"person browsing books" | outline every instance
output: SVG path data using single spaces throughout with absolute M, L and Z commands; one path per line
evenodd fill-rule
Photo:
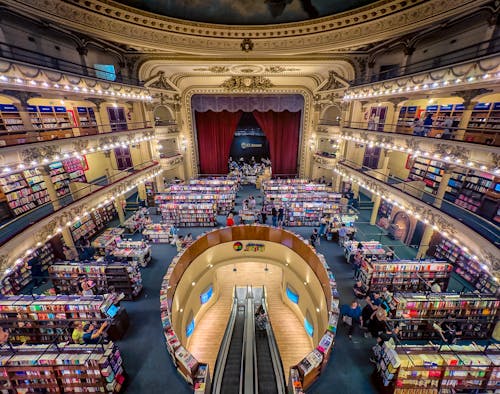
M 87 344 L 94 344 L 99 343 L 103 336 L 103 334 L 108 325 L 108 321 L 104 321 L 98 329 L 92 324 L 87 323 L 83 328 L 84 333 L 82 338 L 84 343 Z

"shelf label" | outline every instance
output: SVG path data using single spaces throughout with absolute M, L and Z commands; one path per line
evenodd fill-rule
M 402 113 L 406 111 L 407 107 L 401 107 L 400 113 Z
M 39 111 L 42 113 L 53 112 L 53 108 L 50 106 L 38 106 Z
M 26 108 L 28 112 L 37 112 L 37 107 L 32 105 L 28 105 Z
M 77 107 L 77 112 L 80 113 L 85 113 L 87 112 L 87 108 L 85 107 Z
M 455 111 L 463 111 L 465 108 L 464 104 L 459 104 L 455 105 Z
M 18 112 L 18 110 L 16 106 L 15 105 L 7 104 L 0 104 L 0 111 L 5 112 Z
M 66 107 L 60 106 L 55 106 L 54 108 L 55 112 L 60 113 L 65 113 L 67 112 Z
M 426 111 L 437 111 L 438 109 L 438 105 L 431 105 L 426 107 Z
M 496 102 L 495 104 L 494 102 L 494 108 L 492 109 L 496 110 L 500 110 L 500 102 Z
M 492 103 L 479 103 L 475 105 L 474 110 L 488 110 L 490 108 L 491 104 Z
M 407 110 L 409 112 L 416 112 L 417 110 L 417 106 L 409 106 Z
M 453 107 L 453 105 L 452 104 L 449 104 L 445 105 L 441 105 L 440 107 L 440 111 L 451 111 Z

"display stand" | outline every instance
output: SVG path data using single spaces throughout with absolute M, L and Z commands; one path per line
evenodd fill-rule
M 431 282 L 437 281 L 442 289 L 447 289 L 452 269 L 452 265 L 444 261 L 413 261 L 409 260 L 395 261 L 379 261 L 373 262 L 363 259 L 358 279 L 362 281 L 365 287 L 371 291 L 381 291 L 383 287 L 387 287 L 389 291 L 429 291 Z
M 83 279 L 91 280 L 94 284 L 93 291 L 97 294 L 109 294 L 111 285 L 117 293 L 123 293 L 126 300 L 131 300 L 139 294 L 142 289 L 142 279 L 139 267 L 136 263 L 123 263 L 115 262 L 111 263 L 103 262 L 63 262 L 61 263 L 56 263 L 49 268 L 49 274 L 55 289 L 58 294 L 73 294 L 81 292 L 80 283 Z
M 498 388 L 498 375 L 500 350 L 498 345 L 491 345 L 487 348 L 473 344 L 466 346 L 449 345 L 438 346 L 434 345 L 414 346 L 399 346 L 395 349 L 388 346 L 386 341 L 381 348 L 378 356 L 377 369 L 382 384 L 388 393 L 405 394 L 411 394 L 415 393 L 430 394 L 458 392 L 478 392 L 485 393 Z
M 173 223 L 177 226 L 182 227 L 208 227 L 215 226 L 216 224 L 217 207 L 215 203 L 201 203 L 195 204 L 179 203 L 160 204 L 161 213 L 163 220 L 168 223 Z
M 425 184 L 424 191 L 432 195 L 436 195 L 444 173 L 447 168 L 447 164 L 443 162 L 422 157 L 417 157 L 414 162 L 413 166 L 410 171 L 409 179 L 417 181 L 423 181 Z
M 114 299 L 110 296 L 85 296 L 69 295 L 47 296 L 39 295 L 35 296 L 19 295 L 0 298 L 0 325 L 5 329 L 9 329 L 9 341 L 13 343 L 31 343 L 38 344 L 71 341 L 71 336 L 73 329 L 73 321 L 103 321 L 110 318 L 107 313 Z M 123 326 L 123 317 L 116 312 L 110 325 Z
M 360 250 L 362 254 L 365 259 L 376 260 L 385 260 L 386 255 L 386 251 L 380 242 L 376 241 L 365 241 L 361 242 L 357 241 L 346 241 L 343 246 L 344 246 L 344 254 L 346 258 L 347 262 L 351 262 L 355 254 L 358 250 L 358 246 L 360 243 L 363 247 Z
M 0 349 L 0 357 L 2 361 L 2 391 L 12 393 L 38 392 L 43 393 L 97 392 L 110 393 L 120 392 L 125 380 L 125 373 L 123 367 L 123 363 L 119 349 L 111 342 L 107 344 L 91 345 L 65 345 L 11 346 L 3 345 Z
M 137 231 L 142 232 L 146 223 L 146 217 L 145 215 L 149 214 L 149 210 L 146 208 L 142 208 L 137 211 L 120 226 L 126 229 L 128 233 L 133 234 L 137 232 Z
M 403 320 L 405 324 L 401 327 L 400 337 L 405 340 L 422 339 L 434 339 L 438 341 L 442 340 L 439 334 L 432 326 L 433 322 L 446 321 L 453 322 L 457 332 L 461 332 L 459 339 L 486 339 L 490 338 L 500 314 L 500 300 L 493 296 L 486 296 L 473 294 L 437 293 L 426 294 L 418 293 L 396 293 L 394 297 L 395 313 L 395 318 Z
M 112 253 L 116 260 L 133 262 L 138 264 L 142 267 L 146 267 L 151 260 L 151 247 L 142 241 L 121 241 L 117 243 L 115 248 Z
M 170 243 L 173 237 L 170 233 L 170 229 L 171 225 L 169 224 L 150 224 L 145 226 L 142 234 L 145 240 L 154 243 Z

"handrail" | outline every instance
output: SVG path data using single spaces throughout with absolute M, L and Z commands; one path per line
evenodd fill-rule
M 285 394 L 286 381 L 285 380 L 283 367 L 280 356 L 279 351 L 274 334 L 271 323 L 270 319 L 268 317 L 268 323 L 266 326 L 267 337 L 271 354 L 271 358 L 272 360 L 278 394 Z M 262 304 L 265 305 L 265 312 L 268 313 L 267 294 L 266 288 L 263 285 L 263 293 Z
M 123 133 L 145 129 L 153 128 L 151 121 L 139 121 L 137 122 L 117 122 L 106 124 L 98 124 L 91 126 L 59 127 L 55 128 L 33 129 L 26 128 L 21 130 L 4 130 L 0 131 L 0 141 L 3 141 L 5 145 L 0 145 L 0 149 L 11 146 L 25 145 L 49 141 L 70 140 L 74 138 L 86 137 L 87 136 L 116 134 Z M 62 136 L 54 133 L 64 131 L 66 134 Z M 65 135 L 70 133 L 70 137 Z
M 224 334 L 214 369 L 213 382 L 213 394 L 219 394 L 222 386 L 224 372 L 231 341 L 233 331 L 235 323 L 238 306 L 238 302 L 236 297 L 235 286 L 233 289 L 233 305 L 229 319 L 229 321 Z
M 354 170 L 358 171 L 371 178 L 387 183 L 384 179 L 390 179 L 398 181 L 398 183 L 388 184 L 393 187 L 398 184 L 404 184 L 403 188 L 397 188 L 402 192 L 411 196 L 421 201 L 426 202 L 423 198 L 419 198 L 417 194 L 421 193 L 432 199 L 433 202 L 437 201 L 441 203 L 449 204 L 458 209 L 463 213 L 463 215 L 475 217 L 479 222 L 480 230 L 473 228 L 460 216 L 442 209 L 442 205 L 438 209 L 450 216 L 458 220 L 475 232 L 480 234 L 491 242 L 492 242 L 499 247 L 500 227 L 484 218 L 454 203 L 443 198 L 440 199 L 424 190 L 417 188 L 410 184 L 397 178 L 388 175 L 375 169 L 363 166 L 360 166 L 356 163 L 347 159 L 343 159 L 340 163 Z M 487 222 L 488 226 L 493 227 L 495 231 L 491 231 L 491 229 L 482 224 Z M 382 179 L 372 176 L 373 173 L 380 175 Z M 410 191 L 417 192 L 416 195 L 408 192 Z M 365 172 L 370 171 L 372 174 Z
M 159 164 L 158 162 L 151 160 L 125 169 L 118 172 L 109 177 L 106 185 L 100 185 L 97 183 L 88 183 L 88 185 L 78 190 L 79 193 L 90 189 L 91 190 L 93 186 L 102 186 L 101 188 L 87 194 L 83 193 L 82 197 L 65 204 L 68 200 L 67 198 L 71 193 L 60 197 L 56 200 L 47 202 L 39 206 L 16 217 L 0 226 L 0 234 L 8 234 L 7 238 L 3 239 L 0 238 L 0 247 L 22 232 L 32 224 L 28 222 L 23 226 L 15 230 L 9 230 L 8 227 L 17 222 L 26 218 L 36 212 L 40 212 L 41 209 L 49 207 L 55 202 L 59 202 L 61 204 L 61 208 L 69 206 L 87 197 L 92 193 L 99 192 L 114 185 L 116 183 L 125 180 L 129 177 L 134 175 L 139 172 L 146 170 Z M 40 221 L 58 211 L 53 210 L 48 213 L 40 217 L 36 217 L 36 221 Z M 121 176 L 124 174 L 128 174 L 125 176 Z
M 441 67 L 449 66 L 458 63 L 473 60 L 482 57 L 497 53 L 500 42 L 500 38 L 497 37 L 490 40 L 483 41 L 475 44 L 426 59 L 403 66 L 398 65 L 382 72 L 380 72 L 369 77 L 363 76 L 350 81 L 350 85 L 357 86 L 382 81 L 403 76 L 410 74 L 426 71 Z
M 444 131 L 445 130 L 450 130 L 450 140 L 452 140 L 479 145 L 500 145 L 500 129 L 465 127 L 446 127 L 437 124 L 430 126 L 421 126 L 423 130 L 428 130 L 429 133 L 432 130 Z M 443 134 L 436 134 L 436 136 L 432 136 L 421 134 L 410 133 L 402 131 L 403 127 L 399 124 L 385 123 L 369 123 L 365 121 L 366 122 L 350 122 L 342 124 L 342 128 L 348 128 L 366 131 L 383 133 L 389 136 L 393 135 L 410 136 L 417 136 L 421 138 L 436 139 L 443 139 Z M 455 139 L 456 133 L 460 131 L 474 133 L 479 133 L 483 136 L 487 135 L 489 138 L 484 140 L 487 142 L 462 140 Z M 388 127 L 395 130 L 393 131 L 385 131 L 383 130 Z M 405 126 L 409 128 L 413 126 Z
M 255 385 L 255 359 L 256 355 L 255 348 L 255 330 L 254 301 L 253 297 L 248 297 L 246 301 L 245 322 L 243 340 L 242 363 L 243 379 L 240 379 L 240 388 L 243 384 L 242 394 L 255 394 L 258 386 Z
M 11 60 L 29 63 L 38 66 L 81 76 L 93 78 L 109 83 L 118 83 L 142 87 L 141 81 L 133 77 L 126 77 L 121 75 L 121 69 L 113 73 L 69 61 L 63 58 L 59 58 L 35 51 L 10 44 L 0 40 L 0 57 Z M 99 75 L 105 75 L 101 78 Z

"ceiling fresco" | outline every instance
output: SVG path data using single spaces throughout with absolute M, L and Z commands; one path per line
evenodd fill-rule
M 377 2 L 373 0 L 124 0 L 119 3 L 164 16 L 197 22 L 236 25 L 261 25 L 282 23 L 303 21 L 339 13 Z

